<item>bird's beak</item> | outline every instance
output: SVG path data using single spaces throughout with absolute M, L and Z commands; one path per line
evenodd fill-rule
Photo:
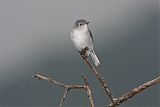
M 86 22 L 86 24 L 89 24 L 89 22 Z

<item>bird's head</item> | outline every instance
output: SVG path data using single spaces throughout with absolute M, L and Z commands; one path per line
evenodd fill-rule
M 74 23 L 74 24 L 73 28 L 76 29 L 88 29 L 88 24 L 89 22 L 84 19 L 80 19 L 78 20 Z

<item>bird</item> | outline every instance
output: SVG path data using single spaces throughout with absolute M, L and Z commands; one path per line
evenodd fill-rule
M 95 66 L 99 66 L 100 64 L 100 62 L 94 50 L 94 45 L 93 47 L 94 43 L 93 37 L 91 31 L 91 29 L 90 31 L 88 24 L 89 26 L 89 22 L 84 19 L 79 19 L 77 20 L 76 20 L 71 31 L 71 39 L 75 47 L 78 51 L 80 54 L 81 55 L 85 56 L 87 59 L 87 56 L 91 56 L 91 58 Z

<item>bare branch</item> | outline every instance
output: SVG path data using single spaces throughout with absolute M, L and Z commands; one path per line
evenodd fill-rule
M 112 107 L 120 105 L 122 103 L 130 98 L 131 98 L 135 95 L 147 88 L 155 84 L 160 83 L 160 76 L 156 78 L 141 85 L 136 88 L 133 89 L 129 92 L 124 94 L 120 97 L 119 98 L 115 98 L 114 102 L 115 100 L 115 104 L 112 103 L 107 106 L 108 107 Z
M 68 88 L 67 88 L 62 98 L 60 103 L 60 107 L 62 107 L 62 105 L 70 89 Z
M 55 80 L 48 77 L 43 76 L 38 74 L 35 75 L 31 77 L 34 77 L 38 80 L 45 80 L 51 82 L 49 83 L 53 83 L 64 88 L 68 88 L 67 87 L 66 85 Z
M 55 80 L 48 77 L 43 76 L 38 74 L 35 75 L 31 77 L 34 77 L 39 80 L 45 80 L 55 84 L 64 88 L 75 89 L 81 89 L 85 88 L 85 86 L 77 85 L 66 85 Z
M 55 80 L 48 77 L 43 76 L 38 74 L 35 75 L 31 77 L 33 77 L 37 79 L 38 80 L 45 80 L 58 86 L 62 87 L 66 89 L 62 98 L 60 102 L 60 107 L 62 107 L 62 105 L 64 101 L 65 100 L 68 93 L 70 89 L 79 89 L 86 90 L 90 103 L 91 107 L 94 107 L 94 103 L 91 90 L 87 81 L 86 77 L 84 76 L 82 76 L 84 80 L 85 84 L 86 85 L 66 85 Z
M 81 55 L 84 60 L 86 63 L 96 76 L 100 82 L 102 86 L 102 87 L 106 93 L 109 97 L 113 104 L 114 104 L 114 97 L 110 90 L 109 90 L 108 86 L 106 82 L 103 78 L 101 75 L 100 77 L 100 75 L 94 67 L 87 59 L 85 56 Z
M 93 107 L 94 107 L 94 101 L 92 96 L 92 92 L 89 86 L 89 83 L 88 83 L 86 78 L 83 74 L 82 77 L 83 77 L 86 87 L 87 94 L 90 101 L 90 106 Z
M 105 81 L 102 76 L 100 76 L 96 70 L 85 57 L 86 56 L 82 56 L 85 61 L 87 64 L 91 69 L 96 76 L 100 82 L 107 95 L 108 95 L 112 102 L 108 105 L 106 106 L 109 107 L 115 107 L 121 104 L 131 98 L 135 95 L 139 93 L 145 89 L 146 89 L 151 86 L 155 84 L 160 83 L 160 76 L 139 86 L 136 88 L 135 88 L 119 97 L 115 98 L 114 98 Z M 51 78 L 47 77 L 37 74 L 32 77 L 36 78 L 38 80 L 45 80 L 58 86 L 62 87 L 66 89 L 60 103 L 60 107 L 62 107 L 62 105 L 67 96 L 70 89 L 81 89 L 86 91 L 88 96 L 88 98 L 90 102 L 90 107 L 94 107 L 94 103 L 91 88 L 90 90 L 89 83 L 87 81 L 86 77 L 82 75 L 82 76 L 84 80 L 85 85 L 66 85 Z

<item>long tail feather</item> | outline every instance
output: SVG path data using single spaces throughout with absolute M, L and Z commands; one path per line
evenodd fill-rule
M 100 65 L 100 62 L 94 51 L 91 52 L 91 57 L 95 65 L 98 66 Z

